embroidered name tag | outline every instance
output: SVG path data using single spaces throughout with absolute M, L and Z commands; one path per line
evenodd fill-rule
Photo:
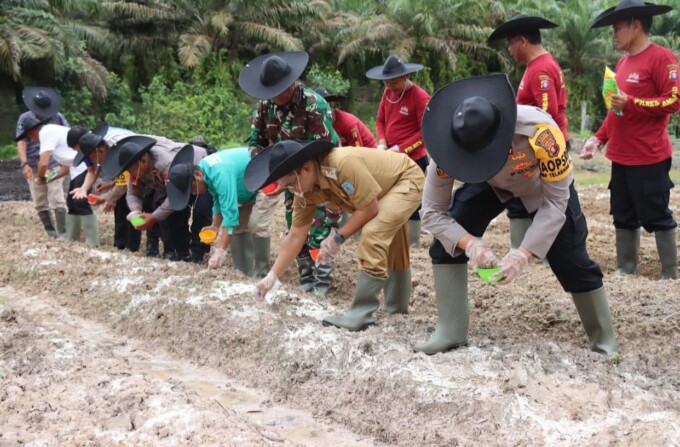
M 321 166 L 320 168 L 322 173 L 324 176 L 333 180 L 338 180 L 337 174 L 337 170 L 334 168 L 329 167 L 325 166 Z

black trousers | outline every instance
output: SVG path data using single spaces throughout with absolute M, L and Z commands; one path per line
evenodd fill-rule
M 572 183 L 570 187 L 570 196 L 565 214 L 566 220 L 547 254 L 551 269 L 565 291 L 572 293 L 590 292 L 601 287 L 603 275 L 598 265 L 590 259 L 586 247 L 588 231 L 586 220 L 582 213 L 577 193 Z M 501 202 L 491 187 L 486 183 L 463 184 L 455 193 L 453 202 L 448 214 L 466 229 L 472 236 L 481 237 L 491 221 L 506 208 L 506 203 Z M 469 260 L 464 254 L 454 257 L 447 253 L 441 243 L 435 239 L 429 251 L 433 264 L 465 264 Z
M 208 194 L 202 194 L 197 196 L 192 195 L 189 201 L 189 205 L 182 210 L 173 212 L 165 220 L 160 222 L 160 228 L 166 254 L 173 251 L 179 255 L 185 255 L 190 251 L 196 254 L 209 252 L 210 246 L 200 242 L 199 233 L 202 228 L 211 224 L 212 220 L 212 197 Z M 190 217 L 193 222 L 189 225 Z
M 414 161 L 421 169 L 425 174 L 429 161 L 427 155 L 426 156 Z M 419 206 L 415 212 L 410 216 L 409 220 L 414 221 L 418 221 L 420 220 L 420 216 L 419 212 L 421 208 L 421 206 Z
M 74 199 L 70 192 L 77 188 L 81 187 L 84 183 L 85 177 L 88 171 L 85 171 L 70 181 L 69 186 L 69 194 L 67 194 L 66 202 L 68 210 L 68 214 L 81 216 L 86 215 L 92 215 L 93 212 L 92 208 L 86 199 Z
M 139 250 L 141 239 L 141 232 L 134 229 L 134 227 L 127 219 L 127 215 L 131 212 L 123 195 L 116 203 L 114 210 L 114 246 L 121 250 L 126 248 L 134 253 Z
M 615 228 L 636 230 L 642 226 L 648 232 L 669 230 L 678 227 L 669 207 L 670 191 L 674 186 L 669 174 L 671 166 L 670 158 L 659 163 L 639 166 L 628 166 L 612 163 L 609 187 L 610 193 L 610 214 L 612 214 Z

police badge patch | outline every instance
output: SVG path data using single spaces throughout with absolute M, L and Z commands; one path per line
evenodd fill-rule
M 352 195 L 355 191 L 355 187 L 349 180 L 345 180 L 341 185 L 342 189 L 349 195 Z

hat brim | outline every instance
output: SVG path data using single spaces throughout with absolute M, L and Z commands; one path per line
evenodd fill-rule
M 645 6 L 636 6 L 617 10 L 617 7 L 612 7 L 606 10 L 596 17 L 589 28 L 597 28 L 614 25 L 618 21 L 647 16 L 653 16 L 665 14 L 673 9 L 672 7 L 665 5 L 657 5 L 645 2 Z
M 108 123 L 104 122 L 100 122 L 92 131 L 92 133 L 96 134 L 102 137 L 102 138 L 105 137 L 108 132 L 109 128 L 109 127 Z
M 306 162 L 318 157 L 336 147 L 332 142 L 325 140 L 315 140 L 310 142 L 303 142 L 303 147 L 270 170 L 269 164 L 272 151 L 273 145 L 265 149 L 251 160 L 248 164 L 245 171 L 244 178 L 245 184 L 247 189 L 252 192 L 256 192 L 266 185 L 278 180 L 282 177 L 299 167 Z
M 22 93 L 22 98 L 26 107 L 37 116 L 44 118 L 51 118 L 59 112 L 61 105 L 61 95 L 55 89 L 42 87 L 25 87 Z M 43 91 L 50 97 L 50 106 L 45 108 L 41 108 L 34 103 L 34 98 L 39 91 Z
M 374 67 L 370 69 L 366 72 L 366 77 L 370 79 L 379 80 L 385 80 L 397 78 L 403 76 L 417 72 L 423 69 L 424 66 L 422 64 L 410 63 L 403 63 L 403 69 L 398 72 L 395 72 L 388 74 L 383 73 L 384 64 L 380 66 Z
M 113 179 L 129 168 L 132 164 L 138 160 L 156 144 L 156 140 L 147 136 L 137 135 L 132 135 L 119 140 L 114 146 L 109 149 L 102 163 L 102 174 L 109 179 Z M 119 164 L 119 153 L 121 146 L 128 142 L 133 142 L 142 148 L 124 164 Z
M 542 29 L 548 29 L 558 27 L 558 25 L 544 18 L 536 16 L 527 16 L 508 20 L 497 27 L 487 39 L 487 42 L 491 42 L 525 33 Z
M 269 100 L 279 95 L 299 79 L 307 66 L 309 59 L 309 55 L 304 51 L 295 51 L 297 52 L 270 53 L 256 57 L 247 64 L 241 71 L 239 75 L 239 85 L 244 92 L 253 97 L 262 100 Z M 263 65 L 266 60 L 273 56 L 281 57 L 291 68 L 289 73 L 273 85 L 267 86 L 261 83 L 260 77 Z
M 79 149 L 75 158 L 74 157 L 73 166 L 77 166 L 81 164 L 91 153 L 99 147 L 104 140 L 102 135 L 97 134 L 93 131 L 92 133 L 99 137 L 97 143 L 93 147 L 89 148 L 85 148 L 81 145 L 79 145 Z
M 451 83 L 436 91 L 427 106 L 423 117 L 422 126 L 423 139 L 431 157 L 444 172 L 454 178 L 467 183 L 471 183 L 487 181 L 499 172 L 505 164 L 514 135 L 517 116 L 517 107 L 515 101 L 515 95 L 507 75 L 503 74 L 468 78 Z M 452 136 L 452 127 L 454 112 L 464 100 L 476 96 L 483 97 L 496 106 L 501 112 L 501 120 L 495 136 L 486 146 L 475 151 L 467 150 L 457 143 Z
M 51 118 L 47 118 L 47 119 L 42 120 L 33 125 L 28 128 L 24 129 L 23 132 L 14 139 L 15 142 L 18 142 L 26 138 L 28 138 L 27 133 L 32 130 L 39 126 L 45 125 L 49 122 Z
M 187 207 L 191 193 L 191 180 L 188 184 L 187 188 L 183 190 L 178 187 L 172 182 L 168 180 L 166 183 L 167 196 L 170 204 L 174 211 L 180 211 Z M 192 145 L 185 145 L 175 156 L 170 165 L 168 172 L 172 171 L 173 167 L 184 164 L 189 164 L 191 169 L 190 170 L 193 174 L 194 156 L 194 149 Z

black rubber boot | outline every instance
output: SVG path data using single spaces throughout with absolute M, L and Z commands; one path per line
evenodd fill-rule
M 53 225 L 51 218 L 50 210 L 45 210 L 40 212 L 39 210 L 38 215 L 41 221 L 48 236 L 52 238 L 57 238 L 58 236 L 57 232 Z

